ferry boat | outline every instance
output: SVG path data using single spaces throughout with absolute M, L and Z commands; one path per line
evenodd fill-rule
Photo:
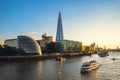
M 59 57 L 55 59 L 58 61 L 63 61 L 67 59 L 63 57 Z
M 89 72 L 99 67 L 99 66 L 98 62 L 97 62 L 93 60 L 93 61 L 83 63 L 83 65 L 81 67 L 81 73 L 85 72 Z

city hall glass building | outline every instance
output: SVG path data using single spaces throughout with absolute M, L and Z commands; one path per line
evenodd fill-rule
M 36 41 L 30 37 L 26 36 L 19 36 L 17 37 L 18 41 L 18 44 L 19 48 L 25 51 L 25 53 L 40 53 L 38 54 L 42 55 L 40 46 L 39 45 L 37 42 L 38 41 Z
M 27 36 L 21 35 L 23 36 L 18 36 L 17 39 L 11 39 L 5 40 L 5 45 L 11 47 L 15 47 L 20 49 L 24 51 L 24 53 L 29 54 L 37 54 L 42 55 L 41 47 L 40 46 L 37 42 L 37 41 L 28 36 Z

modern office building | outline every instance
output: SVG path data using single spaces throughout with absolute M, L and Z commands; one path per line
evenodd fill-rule
M 5 40 L 5 45 L 9 46 L 10 47 L 15 47 L 22 50 L 24 53 L 29 54 L 37 54 L 42 55 L 41 47 L 40 46 L 37 42 L 37 41 L 33 39 L 30 37 L 22 35 L 23 36 L 18 36 L 17 39 L 11 39 Z
M 60 47 L 59 45 L 61 51 L 59 52 L 71 53 L 82 52 L 82 42 L 75 41 L 69 40 L 61 40 L 56 42 L 60 43 Z
M 19 48 L 25 51 L 25 53 L 26 53 L 37 54 L 35 53 L 42 55 L 41 49 L 39 45 L 35 40 L 30 37 L 26 36 L 19 36 L 17 37 L 18 41 Z
M 62 22 L 61 13 L 59 12 L 58 20 L 57 29 L 56 37 L 56 41 L 63 40 L 64 39 L 63 32 L 63 27 Z
M 69 53 L 74 52 L 72 53 L 78 52 L 82 52 L 82 42 L 75 41 L 69 40 L 64 40 L 63 32 L 63 28 L 62 21 L 61 14 L 59 11 L 58 21 L 57 28 L 56 41 L 56 42 L 58 46 L 59 49 L 60 47 L 59 51 L 60 49 L 60 52 L 67 52 Z

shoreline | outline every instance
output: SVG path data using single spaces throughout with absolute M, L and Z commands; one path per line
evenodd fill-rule
M 56 59 L 58 57 L 65 57 L 66 58 L 75 57 L 88 55 L 88 56 L 91 54 L 83 54 L 77 53 L 73 53 L 71 54 L 64 54 L 54 55 L 56 54 L 52 55 L 41 55 L 43 56 L 37 55 L 32 55 L 18 56 L 0 56 L 0 63 L 9 62 L 17 62 L 30 61 L 34 61 L 43 60 Z

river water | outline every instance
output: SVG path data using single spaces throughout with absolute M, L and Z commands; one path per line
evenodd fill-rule
M 107 57 L 100 57 L 96 54 L 92 55 L 91 57 L 89 56 L 75 57 L 71 58 L 67 58 L 67 60 L 66 61 L 62 61 L 60 62 L 53 59 L 51 60 L 46 60 L 38 61 L 28 62 L 10 63 L 4 63 L 0 64 L 0 80 L 120 80 L 120 53 L 118 52 L 109 52 L 109 56 Z M 91 60 L 95 60 L 99 62 L 100 66 L 99 68 L 95 70 L 90 72 L 91 73 L 81 74 L 80 72 L 80 68 L 83 63 Z M 113 57 L 117 59 L 113 61 L 112 59 Z

